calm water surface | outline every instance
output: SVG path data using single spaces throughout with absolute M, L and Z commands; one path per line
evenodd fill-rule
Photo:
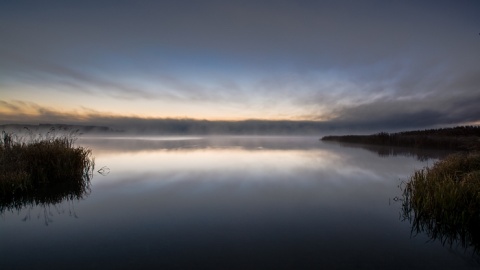
M 106 177 L 97 173 L 93 176 L 90 196 L 80 201 L 69 201 L 53 206 L 24 207 L 21 211 L 6 212 L 0 215 L 0 269 L 137 269 L 142 268 L 161 269 L 444 269 L 471 269 L 480 267 L 474 256 L 460 248 L 442 246 L 438 241 L 430 241 L 426 235 L 411 236 L 410 222 L 400 219 L 401 204 L 392 200 L 401 194 L 399 184 L 415 170 L 433 163 L 434 159 L 420 161 L 414 156 L 378 154 L 370 149 L 354 148 L 320 142 L 317 137 L 195 137 L 119 138 L 82 138 L 76 143 L 93 149 L 97 167 L 108 166 L 111 171 Z

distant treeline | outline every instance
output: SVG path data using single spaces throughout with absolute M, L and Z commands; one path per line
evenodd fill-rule
M 77 131 L 81 133 L 103 133 L 122 132 L 122 130 L 115 130 L 109 127 L 104 126 L 84 125 L 79 125 L 57 124 L 41 124 L 35 125 L 23 124 L 7 124 L 5 125 L 0 125 L 0 130 L 17 133 L 22 131 L 27 130 L 31 132 L 40 132 L 40 133 L 49 131 L 54 130 L 58 132 L 65 131 Z
M 0 125 L 0 130 L 4 130 L 18 133 L 25 127 L 36 132 L 47 131 L 52 128 L 59 130 L 63 129 L 72 130 L 77 130 L 81 133 L 88 134 L 110 134 L 114 133 L 125 134 L 158 135 L 262 135 L 317 135 L 334 128 L 328 124 L 314 121 L 290 121 L 286 120 L 282 121 L 254 120 L 232 121 L 216 121 L 185 119 L 132 119 L 126 118 L 119 120 L 112 119 L 112 121 L 99 126 L 81 125 L 48 124 L 32 125 L 24 125 L 18 124 Z
M 326 136 L 321 139 L 324 141 L 335 141 L 349 143 L 383 145 L 403 147 L 426 148 L 457 150 L 480 150 L 480 126 L 458 126 L 460 127 L 410 131 L 395 133 L 391 133 L 383 132 L 371 135 L 356 135 L 334 136 Z
M 180 119 L 163 119 L 158 121 L 146 122 L 139 121 L 131 124 L 132 132 L 137 132 L 141 134 L 156 134 L 160 135 L 179 134 L 189 134 L 208 135 L 212 134 L 223 135 L 274 135 L 295 134 L 299 135 L 312 134 L 320 134 L 325 127 L 323 123 L 312 121 L 278 121 L 256 120 L 230 121 L 214 121 L 202 120 Z

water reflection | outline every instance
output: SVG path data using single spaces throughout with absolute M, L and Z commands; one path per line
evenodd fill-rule
M 450 254 L 439 244 L 425 245 L 426 237 L 410 238 L 410 225 L 398 220 L 398 207 L 387 204 L 389 199 L 397 195 L 399 179 L 404 179 L 416 168 L 420 168 L 427 164 L 410 157 L 398 156 L 383 158 L 370 151 L 320 142 L 317 137 L 202 137 L 177 140 L 161 138 L 82 138 L 77 142 L 92 149 L 98 166 L 107 166 L 112 170 L 107 177 L 96 178 L 91 187 L 92 191 L 88 198 L 74 205 L 80 219 L 58 218 L 53 226 L 34 226 L 33 222 L 23 223 L 9 213 L 0 222 L 2 235 L 0 261 L 0 269 L 31 269 L 37 262 L 55 253 L 58 261 L 49 261 L 49 269 L 108 269 L 131 268 L 154 269 L 414 269 L 438 268 L 468 269 L 469 264 Z M 79 253 L 89 260 L 78 260 Z
M 79 138 L 79 142 L 90 147 L 98 152 L 104 153 L 119 152 L 123 153 L 140 152 L 149 152 L 161 150 L 175 151 L 180 150 L 209 149 L 233 149 L 256 150 L 270 149 L 271 150 L 306 150 L 318 147 L 317 137 L 298 137 L 280 136 L 276 137 L 270 136 L 218 136 L 190 137 L 185 137 L 87 137 Z
M 430 213 L 431 209 L 420 209 L 411 200 L 412 194 L 411 190 L 405 187 L 405 181 L 399 185 L 399 191 L 403 195 L 394 197 L 393 201 L 401 203 L 400 216 L 402 220 L 410 223 L 411 227 L 411 236 L 415 236 L 426 235 L 430 241 L 439 241 L 443 246 L 447 247 L 451 250 L 455 250 L 459 247 L 463 249 L 463 253 L 467 254 L 471 252 L 477 262 L 480 262 L 480 209 L 469 209 L 463 210 L 465 207 L 453 210 L 443 209 L 443 216 L 448 218 L 439 219 L 433 217 Z M 423 149 L 359 144 L 328 141 L 324 143 L 340 145 L 344 147 L 364 149 L 374 153 L 383 158 L 400 156 L 413 157 L 420 161 L 437 160 L 444 158 L 456 151 L 429 149 Z M 411 175 L 415 172 L 411 170 Z
M 331 141 L 324 141 L 325 143 L 330 144 L 335 144 L 343 146 L 343 147 L 358 148 L 364 149 L 374 153 L 381 157 L 400 156 L 414 157 L 420 161 L 426 161 L 430 159 L 442 159 L 453 152 L 449 150 L 427 149 L 412 148 L 402 147 L 394 147 L 379 145 L 372 145 L 351 143 L 347 143 Z
M 0 198 L 0 215 L 6 212 L 12 212 L 16 211 L 20 213 L 21 209 L 27 209 L 26 215 L 23 221 L 30 219 L 31 213 L 29 211 L 35 207 L 42 209 L 44 221 L 47 226 L 51 219 L 52 214 L 51 209 L 54 208 L 58 210 L 56 207 L 66 202 L 82 200 L 89 195 L 91 190 L 90 185 L 91 175 L 86 175 L 74 181 L 66 181 L 59 183 L 52 183 L 44 184 L 40 186 L 18 189 L 11 193 L 2 194 Z M 75 215 L 74 211 L 70 208 L 68 213 Z M 62 211 L 57 211 L 55 212 L 59 213 Z
M 411 225 L 411 232 L 413 236 L 421 234 L 425 234 L 433 241 L 439 241 L 443 245 L 452 248 L 461 247 L 466 252 L 470 251 L 475 255 L 478 262 L 480 262 L 480 209 L 468 209 L 466 204 L 460 203 L 460 207 L 447 209 L 445 208 L 442 209 L 442 215 L 436 216 L 433 215 L 434 209 L 425 208 L 423 204 L 414 203 L 411 196 L 424 196 L 424 194 L 414 194 L 410 188 L 405 188 L 401 199 L 402 205 L 401 215 L 404 221 L 408 221 Z M 437 207 L 442 207 L 440 201 Z

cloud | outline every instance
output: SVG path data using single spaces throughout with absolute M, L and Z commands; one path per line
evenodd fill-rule
M 114 115 L 87 108 L 81 108 L 80 110 L 63 112 L 50 108 L 44 107 L 34 103 L 18 101 L 8 102 L 0 100 L 0 105 L 10 110 L 0 110 L 0 124 L 39 124 L 44 123 L 106 126 L 115 130 L 124 130 L 128 132 L 147 134 L 284 134 L 311 135 L 341 133 L 371 133 L 383 131 L 394 131 L 454 125 L 480 121 L 480 108 L 475 107 L 479 100 L 477 96 L 477 100 L 460 99 L 451 104 L 459 109 L 451 110 L 451 106 L 440 109 L 426 109 L 422 106 L 413 104 L 409 110 L 402 109 L 408 105 L 408 101 L 396 100 L 379 100 L 373 103 L 352 107 L 344 108 L 337 113 L 337 117 L 328 121 L 286 120 L 276 120 L 258 119 L 238 121 L 213 121 L 182 118 L 145 118 L 127 115 L 123 116 Z
M 5 109 L 2 110 L 4 111 L 13 112 L 17 111 L 21 111 L 22 107 L 20 105 L 22 104 L 17 104 L 20 102 L 13 102 L 15 103 L 8 102 L 1 100 L 0 101 L 0 107 Z
M 477 39 L 478 29 L 472 26 L 477 22 L 475 8 L 480 5 L 467 0 L 457 4 L 440 1 L 412 4 L 405 1 L 385 4 L 380 1 L 294 1 L 275 1 L 275 4 L 256 1 L 206 1 L 186 4 L 175 1 L 143 1 L 134 5 L 127 1 L 109 2 L 101 5 L 84 2 L 84 4 L 58 4 L 53 6 L 31 3 L 31 8 L 27 10 L 16 7 L 23 12 L 12 12 L 13 7 L 6 8 L 2 16 L 9 27 L 4 27 L 3 34 L 11 38 L 5 45 L 33 55 L 45 53 L 82 62 L 95 60 L 96 53 L 87 59 L 83 56 L 96 51 L 117 52 L 120 57 L 137 58 L 146 51 L 166 50 L 188 53 L 209 53 L 231 57 L 236 60 L 256 66 L 261 65 L 271 68 L 284 61 L 291 62 L 301 68 L 347 67 L 353 65 L 369 65 L 380 59 L 389 59 L 411 55 L 415 56 L 451 52 L 453 47 L 461 48 L 467 46 L 464 35 L 470 31 Z M 36 46 L 19 47 L 15 45 L 28 43 Z
M 0 77 L 3 85 L 29 85 L 32 90 L 32 102 L 45 87 L 90 96 L 95 99 L 136 102 L 159 101 L 177 104 L 216 106 L 259 112 L 258 119 L 268 115 L 283 115 L 287 118 L 328 121 L 331 126 L 355 126 L 375 129 L 429 125 L 452 124 L 478 120 L 480 59 L 478 29 L 480 4 L 474 1 L 424 1 L 420 2 L 398 1 L 387 3 L 380 1 L 256 1 L 205 1 L 186 4 L 180 1 L 131 1 L 93 1 L 45 3 L 34 1 L 0 3 Z M 75 119 L 75 115 L 59 113 L 52 109 L 36 113 L 44 119 Z M 6 108 L 20 105 L 1 103 Z M 186 117 L 196 117 L 193 111 Z
M 105 94 L 113 97 L 125 99 L 138 98 L 142 98 L 146 99 L 155 97 L 155 95 L 139 89 L 98 76 L 77 70 L 73 68 L 59 64 L 54 63 L 47 59 L 41 57 L 33 56 L 27 58 L 14 52 L 6 52 L 0 53 L 5 66 L 9 68 L 0 68 L 0 70 L 4 70 L 6 74 L 12 75 L 7 80 L 22 80 L 36 84 L 44 84 L 51 87 L 61 87 L 62 91 L 68 90 L 73 91 L 79 91 L 85 93 L 91 94 L 101 89 Z
M 455 125 L 466 123 L 480 121 L 480 91 L 474 92 L 459 91 L 451 93 L 444 91 L 441 91 L 432 93 L 421 98 L 404 99 L 400 98 L 383 98 L 359 105 L 353 105 L 336 109 L 334 114 L 338 116 L 331 121 L 348 125 L 363 126 L 366 128 L 402 129 L 409 128 L 421 128 L 430 126 Z

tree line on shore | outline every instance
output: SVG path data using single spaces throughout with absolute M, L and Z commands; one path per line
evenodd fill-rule
M 430 148 L 465 151 L 480 150 L 480 126 L 458 126 L 460 127 L 421 130 L 415 131 L 409 131 L 393 133 L 382 132 L 370 135 L 355 135 L 333 136 L 325 136 L 320 140 L 327 141 L 334 141 L 348 143 L 355 143 L 380 145 L 404 147 L 425 148 Z

